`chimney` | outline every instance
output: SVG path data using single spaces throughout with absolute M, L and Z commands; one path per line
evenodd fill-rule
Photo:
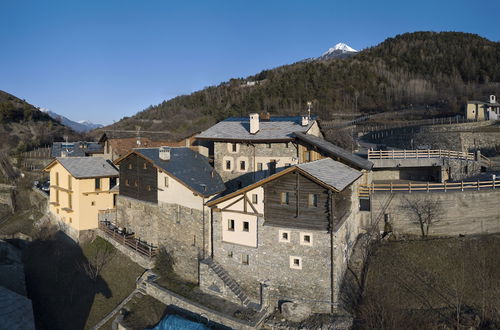
M 159 156 L 160 160 L 162 160 L 166 161 L 170 160 L 171 156 L 171 148 L 166 146 L 163 146 L 159 148 Z
M 306 126 L 309 125 L 309 116 L 301 116 L 301 124 L 302 126 Z
M 490 103 L 496 103 L 496 96 L 494 95 L 490 95 Z
M 249 115 L 250 119 L 250 134 L 256 134 L 259 130 L 260 129 L 259 124 L 259 115 L 258 113 L 254 113 Z

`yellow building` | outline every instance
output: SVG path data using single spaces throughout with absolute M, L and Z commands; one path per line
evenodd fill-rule
M 68 157 L 66 158 L 57 158 L 48 165 L 43 171 L 50 172 L 50 204 L 49 209 L 54 218 L 61 222 L 69 235 L 75 238 L 80 231 L 98 228 L 98 217 L 99 211 L 115 208 L 116 196 L 119 192 L 117 188 L 119 173 L 115 166 L 110 162 L 102 158 L 86 157 Z
M 489 102 L 475 101 L 468 101 L 466 108 L 466 119 L 469 120 L 481 121 L 488 120 L 498 120 L 500 117 L 500 105 L 497 101 L 495 95 L 490 95 Z

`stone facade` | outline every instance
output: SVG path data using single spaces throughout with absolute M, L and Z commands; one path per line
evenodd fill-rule
M 198 282 L 198 261 L 202 259 L 209 243 L 209 218 L 210 214 L 207 208 L 203 211 L 189 208 L 175 204 L 159 202 L 158 204 L 138 200 L 119 195 L 117 202 L 117 225 L 135 233 L 137 238 L 160 247 L 164 247 L 172 256 L 174 260 L 174 271 L 180 276 L 192 282 Z
M 277 171 L 288 166 L 293 165 L 298 163 L 298 150 L 296 145 L 291 142 L 269 143 L 235 143 L 236 152 L 232 151 L 232 143 L 224 142 L 214 142 L 214 168 L 221 176 L 223 180 L 230 189 L 239 187 L 237 181 L 241 181 L 241 186 L 245 186 L 254 182 L 262 179 L 270 175 L 270 161 L 275 159 Z M 231 169 L 226 168 L 226 161 L 231 161 Z M 241 161 L 245 161 L 245 170 L 241 170 Z M 262 168 L 260 171 L 259 164 L 261 164 Z

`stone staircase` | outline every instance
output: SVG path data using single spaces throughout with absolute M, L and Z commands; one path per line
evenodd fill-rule
M 244 306 L 249 307 L 254 309 L 259 308 L 259 305 L 252 303 L 241 287 L 227 272 L 221 265 L 216 262 L 211 258 L 208 258 L 202 261 L 209 266 L 218 276 L 224 283 L 238 298 Z

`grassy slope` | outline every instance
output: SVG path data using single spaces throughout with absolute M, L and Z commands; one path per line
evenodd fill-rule
M 365 329 L 384 325 L 387 328 L 397 328 L 403 326 L 413 328 L 423 328 L 440 323 L 453 324 L 456 320 L 457 306 L 460 304 L 462 322 L 469 322 L 477 315 L 485 326 L 491 323 L 498 315 L 500 291 L 498 252 L 500 248 L 500 235 L 461 238 L 439 239 L 420 241 L 389 242 L 380 246 L 370 263 L 366 295 L 362 308 L 361 318 L 366 320 Z

